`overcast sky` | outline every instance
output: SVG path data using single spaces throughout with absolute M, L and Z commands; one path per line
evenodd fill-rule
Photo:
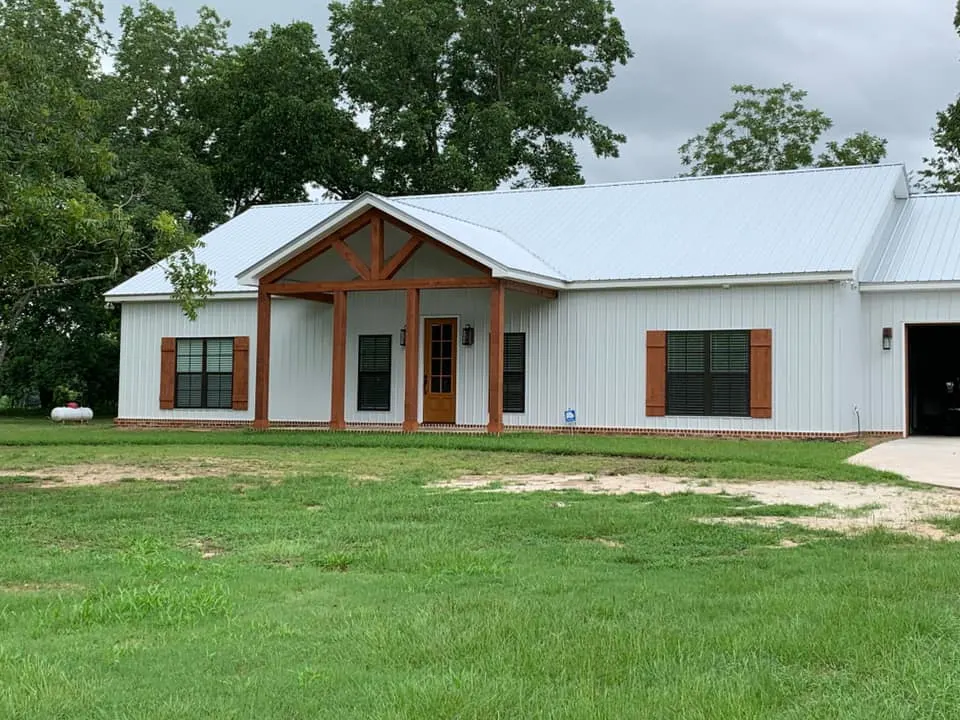
M 677 146 L 712 122 L 731 104 L 729 87 L 738 82 L 767 87 L 789 82 L 809 91 L 808 105 L 824 110 L 836 123 L 827 139 L 841 138 L 865 129 L 889 139 L 888 158 L 916 171 L 933 148 L 928 138 L 937 113 L 960 93 L 960 40 L 953 31 L 955 0 L 650 0 L 614 0 L 635 55 L 629 65 L 620 69 L 607 94 L 588 100 L 596 117 L 629 137 L 619 159 L 595 160 L 586 150 L 582 158 L 588 183 L 666 177 L 678 174 Z M 312 23 L 326 46 L 328 13 L 325 0 L 154 0 L 162 7 L 172 7 L 182 22 L 192 22 L 198 7 L 207 3 L 232 22 L 231 41 L 242 42 L 253 29 L 302 19 Z M 115 26 L 123 0 L 104 0 L 109 20 Z

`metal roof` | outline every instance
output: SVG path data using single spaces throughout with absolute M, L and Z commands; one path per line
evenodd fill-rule
M 960 281 L 960 194 L 915 195 L 908 200 L 890 240 L 879 248 L 862 281 L 866 283 L 912 283 Z
M 379 206 L 479 254 L 506 277 L 514 272 L 546 278 L 558 283 L 624 283 L 642 281 L 844 273 L 855 273 L 890 214 L 891 205 L 907 194 L 904 167 L 898 164 L 538 189 L 391 198 L 368 197 Z M 249 291 L 235 277 L 281 250 L 284 255 L 316 229 L 362 201 L 254 207 L 206 235 L 196 258 L 215 270 L 216 292 Z M 154 266 L 113 289 L 107 297 L 166 293 L 170 291 L 160 267 Z

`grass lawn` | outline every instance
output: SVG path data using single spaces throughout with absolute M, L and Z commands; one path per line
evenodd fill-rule
M 0 469 L 28 471 L 79 462 L 172 470 L 223 468 L 222 475 L 170 482 L 123 482 L 95 487 L 42 489 L 22 475 L 0 481 L 0 717 L 61 718 L 759 718 L 952 718 L 960 692 L 960 557 L 955 546 L 880 532 L 848 538 L 794 527 L 771 528 L 700 524 L 697 517 L 750 513 L 742 499 L 711 496 L 611 496 L 438 491 L 427 484 L 471 472 L 651 472 L 709 477 L 886 481 L 892 478 L 841 462 L 860 447 L 847 444 L 531 436 L 390 436 L 295 433 L 120 432 L 105 426 L 55 427 L 39 422 L 0 421 Z M 782 550 L 784 538 L 803 544 Z

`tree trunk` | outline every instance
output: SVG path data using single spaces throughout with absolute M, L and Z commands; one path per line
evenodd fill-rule
M 9 347 L 9 343 L 8 338 L 12 337 L 18 323 L 26 309 L 31 296 L 31 291 L 25 291 L 23 295 L 13 303 L 6 317 L 4 317 L 0 323 L 0 351 L 0 377 L 2 377 L 2 371 Z

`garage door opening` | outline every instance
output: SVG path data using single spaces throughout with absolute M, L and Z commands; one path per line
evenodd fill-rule
M 909 426 L 910 434 L 925 435 L 960 435 L 960 324 L 952 325 L 916 325 L 907 327 Z

